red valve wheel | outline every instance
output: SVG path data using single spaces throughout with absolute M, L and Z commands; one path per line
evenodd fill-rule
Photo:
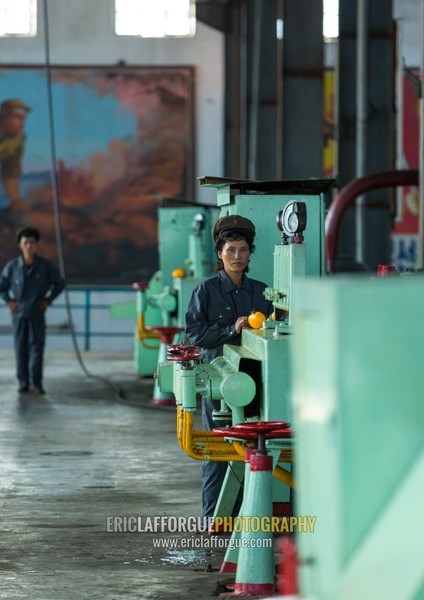
M 134 282 L 132 285 L 133 289 L 137 290 L 138 291 L 142 291 L 146 290 L 149 286 L 149 283 L 147 282 Z
M 267 433 L 266 436 L 267 439 L 281 439 L 290 438 L 292 437 L 294 433 L 292 430 L 288 429 L 282 429 L 280 430 L 275 430 Z
M 187 361 L 196 360 L 201 358 L 201 352 L 200 348 L 194 345 L 187 346 L 183 344 L 174 344 L 176 345 L 169 344 L 167 347 L 167 359 L 173 361 Z
M 258 434 L 255 432 L 242 431 L 231 428 L 213 428 L 212 431 L 214 434 L 220 437 L 226 437 L 239 439 L 244 440 L 255 440 L 258 438 Z
M 184 328 L 173 326 L 167 326 L 169 327 L 161 326 L 144 326 L 145 330 L 150 331 L 152 331 L 161 335 L 170 336 L 174 336 L 175 334 L 180 332 L 184 330 Z
M 145 326 L 145 331 L 152 331 L 160 335 L 160 339 L 161 343 L 166 344 L 171 344 L 175 335 L 183 330 L 183 328 L 172 326 L 164 327 L 166 326 Z
M 266 422 L 258 421 L 253 422 L 246 422 L 237 424 L 233 426 L 233 427 L 242 431 L 253 431 L 257 433 L 266 433 L 271 432 L 275 430 L 288 429 L 290 426 L 290 424 L 284 421 L 264 421 Z

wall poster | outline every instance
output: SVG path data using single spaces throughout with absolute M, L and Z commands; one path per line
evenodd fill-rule
M 193 200 L 194 178 L 193 92 L 194 72 L 192 67 L 119 67 L 54 67 L 51 71 L 56 168 L 66 269 L 69 283 L 125 284 L 148 278 L 157 267 L 157 209 L 161 197 Z M 17 229 L 26 225 L 37 226 L 42 232 L 40 254 L 57 261 L 52 185 L 51 121 L 48 109 L 47 75 L 43 67 L 1 67 L 0 72 L 0 266 L 18 253 L 14 238 Z
M 410 186 L 396 189 L 397 199 L 397 208 L 391 237 L 392 263 L 398 271 L 416 268 L 418 249 L 418 229 L 419 195 L 417 186 Z M 402 127 L 400 133 L 402 137 L 402 169 L 418 169 L 419 163 L 419 96 L 420 82 L 418 69 L 406 69 L 403 78 L 402 101 Z M 324 171 L 325 177 L 336 177 L 335 157 L 336 153 L 335 128 L 336 124 L 335 105 L 335 75 L 333 70 L 326 70 L 324 76 L 324 127 L 325 137 L 324 160 Z

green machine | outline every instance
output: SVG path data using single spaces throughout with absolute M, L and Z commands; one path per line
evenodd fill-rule
M 220 215 L 239 214 L 253 220 L 257 231 L 256 246 L 251 269 L 252 277 L 265 281 L 274 281 L 273 287 L 267 288 L 265 294 L 275 305 L 275 320 L 267 319 L 260 330 L 243 329 L 241 346 L 225 345 L 223 356 L 213 360 L 210 365 L 195 365 L 195 355 L 181 347 L 172 358 L 175 362 L 160 364 L 158 378 L 162 391 L 174 391 L 178 405 L 183 413 L 196 411 L 198 392 L 215 400 L 221 400 L 221 409 L 213 414 L 215 420 L 232 420 L 233 425 L 247 420 L 274 421 L 292 421 L 290 360 L 291 338 L 291 301 L 293 280 L 297 276 L 320 276 L 324 271 L 324 218 L 327 193 L 333 181 L 323 180 L 268 182 L 229 182 L 225 180 L 205 178 L 201 183 L 217 187 Z M 243 476 L 243 465 L 235 462 L 228 470 L 217 506 L 216 515 L 230 515 L 239 486 L 233 475 Z M 218 460 L 213 443 L 205 439 L 205 445 L 199 440 L 193 454 L 202 460 Z M 287 486 L 275 486 L 275 497 L 280 502 L 289 502 L 290 491 Z
M 308 249 L 305 266 L 305 275 L 319 275 L 325 272 L 324 250 L 324 210 L 328 201 L 327 194 L 334 180 L 320 179 L 285 181 L 236 181 L 223 178 L 203 177 L 199 181 L 202 186 L 217 188 L 217 205 L 220 210 L 219 216 L 238 214 L 253 221 L 256 229 L 255 245 L 256 249 L 251 260 L 249 276 L 269 284 L 273 281 L 274 269 L 272 257 L 276 245 L 280 243 L 281 236 L 275 224 L 277 216 L 289 202 L 305 202 L 308 221 L 311 225 L 304 231 L 304 242 Z
M 216 186 L 220 216 L 238 214 L 253 220 L 256 229 L 255 252 L 251 260 L 249 276 L 267 283 L 273 281 L 273 286 L 266 289 L 265 296 L 274 303 L 276 320 L 266 320 L 260 330 L 243 330 L 241 347 L 226 345 L 224 349 L 224 357 L 233 367 L 252 376 L 256 384 L 257 392 L 250 406 L 245 409 L 246 417 L 258 416 L 261 421 L 280 420 L 290 421 L 292 417 L 290 396 L 291 392 L 291 378 L 289 360 L 290 353 L 291 311 L 291 290 L 293 278 L 297 276 L 320 276 L 325 272 L 324 227 L 326 196 L 332 185 L 332 180 L 313 180 L 262 182 L 229 182 L 218 179 L 206 178 L 200 181 L 204 185 Z
M 424 380 L 423 355 L 424 325 L 423 316 L 424 280 L 421 275 L 379 279 L 349 278 L 301 281 L 295 285 L 295 335 L 293 339 L 293 393 L 296 439 L 297 514 L 317 516 L 315 532 L 298 534 L 299 564 L 299 598 L 313 598 L 317 600 L 424 600 L 424 523 L 422 497 L 424 486 Z
M 158 214 L 160 271 L 163 277 L 163 283 L 177 298 L 174 321 L 177 326 L 185 327 L 185 313 L 193 288 L 204 279 L 213 275 L 216 262 L 213 241 L 211 237 L 212 226 L 218 217 L 217 207 L 208 207 L 200 206 L 196 207 L 159 208 Z
M 132 285 L 136 291 L 136 298 L 134 302 L 118 304 L 111 308 L 111 314 L 116 318 L 125 318 L 138 319 L 134 342 L 134 359 L 136 372 L 141 376 L 151 376 L 156 371 L 160 349 L 161 329 L 166 328 L 184 329 L 185 313 L 192 290 L 197 283 L 212 275 L 215 263 L 215 255 L 210 232 L 219 212 L 215 207 L 198 206 L 159 207 L 158 213 L 159 269 L 148 282 L 137 282 Z

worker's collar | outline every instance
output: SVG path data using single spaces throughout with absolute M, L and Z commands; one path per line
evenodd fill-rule
M 22 267 L 26 266 L 27 265 L 24 260 L 22 252 L 18 258 L 19 266 Z M 34 257 L 34 259 L 32 265 L 38 260 L 38 256 L 37 253 Z
M 218 276 L 220 280 L 221 284 L 223 288 L 223 291 L 227 293 L 235 290 L 243 288 L 249 290 L 251 289 L 251 283 L 248 277 L 244 273 L 241 281 L 241 286 L 242 287 L 238 288 L 230 278 L 224 269 L 218 270 Z

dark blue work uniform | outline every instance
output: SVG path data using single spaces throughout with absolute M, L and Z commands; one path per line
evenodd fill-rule
M 14 299 L 18 304 L 18 311 L 12 314 L 12 324 L 17 365 L 17 376 L 21 387 L 28 387 L 42 389 L 43 357 L 45 341 L 45 313 L 41 307 L 41 302 L 46 299 L 50 305 L 62 291 L 65 283 L 53 263 L 36 255 L 32 264 L 26 266 L 21 256 L 10 261 L 4 268 L 0 277 L 0 294 L 6 303 Z
M 267 317 L 272 311 L 272 304 L 264 298 L 263 294 L 266 284 L 249 278 L 243 274 L 242 284 L 239 289 L 222 268 L 217 275 L 197 285 L 193 290 L 186 314 L 186 334 L 190 341 L 198 345 L 202 350 L 202 362 L 209 363 L 216 357 L 223 355 L 223 344 L 240 345 L 242 335 L 235 332 L 235 323 L 240 316 L 247 316 L 254 310 L 263 312 Z M 227 466 L 226 462 L 206 461 L 203 464 L 202 489 L 202 500 L 204 516 L 213 516 L 216 504 L 225 474 Z M 219 403 L 203 398 L 202 409 L 202 422 L 205 429 L 210 430 L 214 427 L 221 427 L 222 423 L 214 422 L 212 418 L 212 412 L 215 408 L 219 408 Z

